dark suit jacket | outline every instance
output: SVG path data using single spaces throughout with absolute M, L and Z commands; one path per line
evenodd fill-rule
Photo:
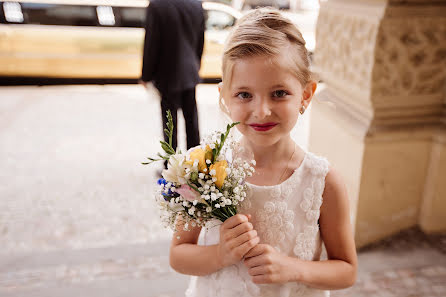
M 147 9 L 146 20 L 146 32 L 144 45 L 144 49 L 142 73 L 141 79 L 147 82 L 152 80 L 163 96 L 172 93 L 194 88 L 199 81 L 199 77 L 198 73 L 200 66 L 204 40 L 205 21 L 203 9 L 200 1 L 196 0 L 151 0 Z

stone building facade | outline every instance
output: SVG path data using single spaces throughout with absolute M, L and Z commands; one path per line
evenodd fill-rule
M 314 55 L 314 69 L 319 75 L 324 87 L 313 102 L 309 148 L 313 152 L 325 155 L 344 177 L 350 197 L 357 247 L 363 246 L 393 234 L 403 229 L 418 225 L 427 233 L 446 231 L 446 0 L 330 0 L 322 3 L 316 30 L 316 47 Z

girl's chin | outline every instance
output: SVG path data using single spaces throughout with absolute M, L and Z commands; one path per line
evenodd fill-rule
M 245 134 L 244 136 L 246 140 L 254 145 L 259 146 L 270 146 L 280 141 L 281 137 L 277 135 L 264 135 L 258 134 L 252 135 Z

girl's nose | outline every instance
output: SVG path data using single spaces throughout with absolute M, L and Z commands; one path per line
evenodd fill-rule
M 255 104 L 254 109 L 254 116 L 259 119 L 262 119 L 267 117 L 271 115 L 271 108 L 270 104 L 268 100 L 263 98 L 254 103 Z

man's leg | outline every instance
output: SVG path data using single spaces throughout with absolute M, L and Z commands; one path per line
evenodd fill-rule
M 185 90 L 182 94 L 182 101 L 181 99 L 182 104 L 181 108 L 185 119 L 186 132 L 187 136 L 187 145 L 188 149 L 195 146 L 199 145 L 200 141 L 199 131 L 198 116 L 195 93 L 195 88 L 193 89 Z

